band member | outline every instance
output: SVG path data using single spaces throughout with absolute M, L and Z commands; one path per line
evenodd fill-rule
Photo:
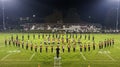
M 74 34 L 72 34 L 72 38 L 74 38 Z
M 22 41 L 22 48 L 24 48 L 24 41 Z
M 110 45 L 110 47 L 112 43 L 112 39 L 109 40 Z
M 60 49 L 59 46 L 57 46 L 56 51 L 57 58 L 59 58 L 59 55 L 60 51 L 59 53 Z
M 55 40 L 53 38 L 52 40 L 52 44 L 55 44 Z
M 50 38 L 48 36 L 48 43 L 50 46 Z
M 71 42 L 70 38 L 68 41 L 68 44 L 72 43 Z
M 66 34 L 66 38 L 68 38 L 68 34 Z
M 64 45 L 64 38 L 62 36 L 62 42 Z
M 28 41 L 30 39 L 30 35 L 28 33 Z
M 28 50 L 28 41 L 26 44 L 26 50 Z
M 58 39 L 58 44 L 60 44 L 60 39 Z
M 76 40 L 78 36 L 78 35 L 77 33 L 76 36 Z
M 47 45 L 45 38 L 44 40 L 44 44 Z
M 18 45 L 19 49 L 20 47 L 20 41 L 17 41 Z
M 35 34 L 33 34 L 33 39 L 35 39 Z
M 104 43 L 104 47 L 106 48 L 107 43 L 105 38 Z
M 40 45 L 40 53 L 42 53 L 42 45 Z
M 35 52 L 37 52 L 37 45 L 35 45 Z
M 101 49 L 103 49 L 103 42 L 101 42 Z
M 114 39 L 112 39 L 112 45 L 114 45 L 115 41 L 114 43 Z
M 13 42 L 13 46 L 15 46 L 15 39 Z
M 78 44 L 82 43 L 81 42 L 79 38 L 78 40 Z
M 82 52 L 82 43 L 80 46 L 80 52 Z
M 11 41 L 13 41 L 13 34 L 11 37 Z
M 76 50 L 76 44 L 74 44 L 73 48 L 73 52 L 77 51 Z
M 92 38 L 93 42 L 95 38 L 94 39 L 94 35 Z
M 18 46 L 18 42 L 17 44 L 18 40 L 16 40 L 15 44 L 16 42 L 16 48 Z
M 32 41 L 30 47 L 31 45 L 31 52 L 33 49 L 33 44 Z
M 51 46 L 51 51 L 53 54 L 53 46 Z
M 58 34 L 55 34 L 56 36 L 57 39 Z
M 7 46 L 7 40 L 5 38 L 5 46 Z
M 109 45 L 109 39 L 107 39 L 107 48 Z
M 101 49 L 101 42 L 99 42 L 99 49 Z
M 40 39 L 40 34 L 38 34 L 38 39 Z
M 50 34 L 48 36 L 50 39 Z
M 47 38 L 47 34 L 45 34 L 45 38 Z
M 24 35 L 22 35 L 22 41 L 24 41 Z
M 65 49 L 64 45 L 63 44 L 62 48 L 63 54 Z
M 54 38 L 55 37 L 53 33 L 52 38 Z
M 66 38 L 66 39 L 67 44 L 69 39 L 67 38 Z
M 72 43 L 76 43 L 75 39 L 73 37 Z
M 16 35 L 16 40 L 18 40 L 18 35 Z
M 46 52 L 48 52 L 48 46 L 46 46 Z
M 44 34 L 42 34 L 42 38 L 44 38 Z
M 82 35 L 80 35 L 80 40 L 82 37 Z
M 95 50 L 95 42 L 93 42 L 93 50 Z
M 84 50 L 86 53 L 86 42 L 84 45 Z
M 85 41 L 87 36 L 85 33 Z
M 70 52 L 70 50 L 71 46 L 69 44 L 68 46 L 68 52 Z
M 90 33 L 88 36 L 88 40 L 90 40 Z
M 90 51 L 90 43 L 88 43 L 88 51 Z

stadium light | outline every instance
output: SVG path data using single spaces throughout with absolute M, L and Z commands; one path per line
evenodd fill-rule
M 117 33 L 119 29 L 119 12 L 120 0 L 107 0 L 107 2 L 112 3 L 113 3 L 117 6 L 115 7 L 116 9 L 116 15 L 117 19 L 116 17 L 115 29 Z
M 114 0 L 118 2 L 117 10 L 117 14 L 116 25 L 116 32 L 118 32 L 118 28 L 119 22 L 119 3 L 120 1 L 118 0 Z
M 117 11 L 117 15 L 116 24 L 116 32 L 118 32 L 118 28 L 119 22 L 119 6 L 120 2 L 119 4 L 120 0 L 114 0 L 117 4 L 117 9 L 116 7 Z
M 1 0 L 2 5 L 2 9 L 3 17 L 3 29 L 6 30 L 5 21 L 5 11 L 4 2 L 7 0 Z

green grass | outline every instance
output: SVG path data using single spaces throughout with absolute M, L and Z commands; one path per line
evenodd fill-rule
M 10 39 L 11 35 L 14 35 L 14 39 L 16 35 L 17 34 L 18 34 L 20 41 L 21 39 L 22 33 L 4 33 L 0 33 L 0 67 L 38 67 L 38 64 L 40 64 L 40 67 L 54 67 L 54 58 L 56 54 L 55 53 L 55 49 L 57 45 L 56 43 L 54 46 L 54 51 L 52 54 L 50 50 L 50 45 L 48 45 L 49 47 L 48 53 L 45 52 L 45 45 L 43 44 L 44 40 L 42 37 L 39 40 L 38 38 L 38 34 L 36 34 L 36 38 L 37 39 L 33 40 L 33 35 L 31 32 L 30 36 L 30 40 L 28 42 L 30 43 L 32 40 L 33 44 L 37 43 L 38 47 L 38 52 L 28 50 L 16 47 L 11 45 L 12 46 L 5 46 L 4 43 L 4 39 Z M 67 43 L 65 43 L 65 51 L 63 54 L 62 49 L 60 50 L 61 62 L 62 63 L 61 66 L 64 67 L 88 67 L 89 64 L 90 66 L 91 67 L 120 67 L 120 34 L 91 34 L 91 36 L 94 35 L 95 37 L 95 42 L 98 44 L 99 41 L 103 41 L 108 38 L 114 38 L 115 40 L 115 45 L 110 47 L 104 48 L 100 50 L 98 49 L 98 45 L 96 45 L 96 50 L 92 50 L 92 48 L 91 47 L 91 51 L 88 51 L 80 53 L 79 50 L 79 46 L 77 43 L 76 52 L 73 52 L 73 50 L 71 47 L 71 51 L 69 54 L 67 51 Z M 92 40 L 85 40 L 84 37 L 85 34 L 82 34 L 82 38 L 81 40 L 84 44 L 84 42 L 88 43 L 88 42 L 92 43 Z M 42 41 L 43 48 L 43 52 L 41 54 L 39 51 L 39 46 Z M 25 38 L 25 43 L 27 40 L 27 34 L 24 34 Z M 79 38 L 79 34 L 78 38 L 74 38 L 77 42 L 77 39 Z M 74 36 L 76 36 L 75 33 Z M 49 37 L 52 38 L 52 37 L 53 36 Z M 63 37 L 66 38 L 66 36 Z M 52 35 L 51 33 L 50 35 Z M 71 45 L 73 45 L 72 43 Z M 33 58 L 32 56 L 33 54 Z

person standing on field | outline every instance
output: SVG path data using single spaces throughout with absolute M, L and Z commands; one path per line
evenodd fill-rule
M 33 44 L 32 41 L 30 47 L 31 45 L 31 52 L 33 49 Z
M 7 46 L 7 40 L 5 38 L 5 46 Z
M 35 52 L 37 52 L 37 45 L 35 45 Z
M 9 46 L 11 46 L 11 40 L 9 40 Z
M 93 42 L 93 50 L 95 50 L 95 42 Z
M 60 49 L 58 45 L 56 49 L 56 55 L 58 59 L 59 57 L 60 51 L 59 53 Z
M 68 46 L 68 52 L 70 52 L 70 50 L 71 46 L 69 44 Z
M 46 46 L 46 54 L 48 51 L 48 46 Z
M 14 37 L 13 39 L 13 35 L 11 35 L 11 41 L 13 41 Z
M 51 47 L 51 51 L 53 54 L 53 44 Z
M 22 41 L 24 41 L 24 35 L 22 35 Z
M 40 53 L 42 53 L 42 45 L 40 45 Z
M 28 41 L 30 39 L 30 35 L 28 33 Z
M 35 34 L 33 34 L 33 39 L 35 39 Z
M 22 48 L 24 48 L 24 41 L 22 41 Z
M 73 52 L 77 51 L 76 50 L 76 44 L 74 44 L 73 48 Z
M 86 53 L 86 42 L 84 45 L 84 50 Z
M 65 49 L 64 45 L 63 44 L 62 48 L 63 54 Z
M 26 44 L 26 50 L 28 50 L 28 41 Z
M 88 43 L 88 51 L 90 51 L 90 43 Z
M 82 52 L 82 43 L 80 46 L 80 52 Z
M 18 35 L 16 35 L 16 40 L 18 40 Z

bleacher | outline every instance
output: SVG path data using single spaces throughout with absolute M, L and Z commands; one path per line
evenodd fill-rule
M 63 24 L 65 23 L 61 24 L 56 24 L 58 23 L 54 24 L 56 23 L 52 24 L 39 24 L 35 23 L 37 24 L 33 23 L 35 24 L 31 23 L 27 24 L 29 23 L 23 25 L 23 27 L 24 30 L 52 30 L 56 31 L 63 30 L 67 32 L 101 32 L 99 31 L 103 28 L 102 27 L 99 23 L 98 25 L 96 24 L 85 24 L 73 23 L 69 23 L 65 24 L 67 23 Z

